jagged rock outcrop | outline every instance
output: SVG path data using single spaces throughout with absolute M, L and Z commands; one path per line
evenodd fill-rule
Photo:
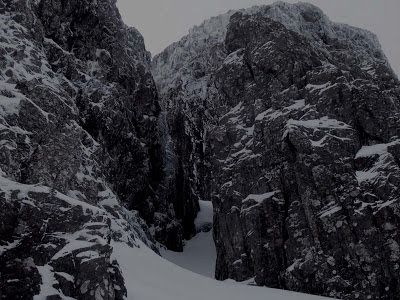
M 280 2 L 274 4 L 226 14 L 209 20 L 194 29 L 179 42 L 172 45 L 153 60 L 153 71 L 170 123 L 180 123 L 186 135 L 172 132 L 174 144 L 192 142 L 191 151 L 182 152 L 181 161 L 192 161 L 186 169 L 188 174 L 196 156 L 195 165 L 201 167 L 203 174 L 189 184 L 193 195 L 212 199 L 214 206 L 214 237 L 218 253 L 216 279 L 232 278 L 241 281 L 254 277 L 256 284 L 348 299 L 397 299 L 400 292 L 399 273 L 400 254 L 398 230 L 400 223 L 399 201 L 400 197 L 400 83 L 387 62 L 376 37 L 367 31 L 332 22 L 316 7 L 303 3 L 291 5 Z
M 153 237 L 171 248 L 182 248 L 183 227 L 165 193 L 164 148 L 162 140 L 165 134 L 160 119 L 160 108 L 156 88 L 149 69 L 150 56 L 138 31 L 123 25 L 114 0 L 47 1 L 5 0 L 0 2 L 0 299 L 30 299 L 39 294 L 41 299 L 123 299 L 126 291 L 118 260 L 113 255 L 113 246 L 118 243 L 129 244 L 133 250 L 140 245 L 142 240 L 156 251 Z

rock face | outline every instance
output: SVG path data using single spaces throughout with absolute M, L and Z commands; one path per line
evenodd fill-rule
M 145 244 L 157 252 L 156 241 L 173 250 L 182 250 L 183 238 L 189 238 L 195 233 L 194 220 L 199 209 L 199 200 L 212 200 L 214 205 L 214 237 L 218 252 L 216 278 L 242 281 L 252 278 L 260 285 L 349 299 L 397 299 L 400 292 L 400 238 L 397 233 L 400 222 L 400 84 L 387 62 L 376 37 L 367 31 L 331 22 L 319 9 L 311 5 L 278 3 L 229 13 L 206 21 L 151 61 L 139 31 L 124 25 L 113 0 L 2 0 L 0 4 L 0 299 L 124 299 L 127 294 L 125 279 L 115 250 L 122 242 L 133 250 Z
M 150 55 L 145 49 L 142 36 L 134 29 L 123 24 L 113 0 L 25 1 L 0 1 L 0 299 L 32 299 L 34 295 L 49 299 L 123 299 L 126 293 L 124 279 L 120 272 L 118 259 L 113 258 L 113 245 L 126 242 L 134 250 L 143 241 L 155 250 L 153 237 L 171 248 L 182 248 L 183 228 L 172 203 L 164 194 L 166 190 L 164 132 L 157 92 L 150 70 Z M 186 211 L 179 216 L 186 217 Z M 190 216 L 185 221 L 190 224 Z
M 214 237 L 218 252 L 216 278 L 243 281 L 253 277 L 256 284 L 348 299 L 397 299 L 400 292 L 400 239 L 398 235 L 400 190 L 400 84 L 390 67 L 375 36 L 367 31 L 332 22 L 317 8 L 305 3 L 292 5 L 279 2 L 275 4 L 226 14 L 209 20 L 194 29 L 179 42 L 172 45 L 153 60 L 153 73 L 160 91 L 168 122 L 182 127 L 171 132 L 172 145 L 183 148 L 178 159 L 187 163 L 182 169 L 192 180 L 187 183 L 192 198 L 201 197 L 212 199 L 214 206 Z

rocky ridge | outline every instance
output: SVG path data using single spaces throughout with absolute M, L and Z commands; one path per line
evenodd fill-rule
M 184 135 L 171 132 L 175 146 L 183 141 L 192 142 L 191 152 L 181 159 L 194 162 L 204 173 L 195 176 L 190 186 L 193 194 L 212 200 L 214 205 L 214 237 L 217 248 L 216 278 L 243 281 L 253 277 L 257 284 L 347 299 L 395 299 L 399 293 L 399 238 L 397 230 L 399 224 L 400 134 L 400 86 L 382 51 L 376 36 L 367 31 L 332 22 L 316 7 L 305 3 L 293 4 L 278 2 L 272 5 L 256 7 L 215 17 L 192 29 L 188 35 L 154 58 L 152 68 L 170 124 L 178 121 L 184 128 Z

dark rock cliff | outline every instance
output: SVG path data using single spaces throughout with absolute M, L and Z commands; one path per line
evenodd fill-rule
M 126 292 L 125 285 L 117 260 L 113 258 L 113 243 L 125 243 L 135 249 L 141 240 L 156 251 L 153 238 L 171 248 L 182 249 L 183 228 L 172 203 L 166 196 L 165 151 L 162 140 L 165 135 L 160 116 L 161 111 L 155 85 L 149 69 L 151 56 L 145 49 L 143 39 L 138 31 L 123 24 L 114 0 L 60 1 L 6 1 L 0 1 L 0 299 L 29 299 L 38 294 L 49 299 L 62 299 L 69 297 L 80 299 L 123 299 Z
M 254 277 L 256 284 L 348 299 L 397 299 L 400 291 L 399 276 L 400 251 L 398 234 L 400 190 L 400 84 L 390 67 L 375 36 L 367 31 L 332 22 L 316 7 L 306 4 L 291 5 L 280 2 L 275 4 L 227 14 L 207 21 L 194 29 L 179 42 L 172 45 L 154 59 L 153 72 L 171 120 L 185 124 L 186 139 L 193 132 L 204 132 L 198 139 L 192 139 L 192 151 L 202 159 L 195 161 L 205 169 L 204 174 L 196 177 L 196 184 L 191 184 L 192 194 L 212 199 L 214 206 L 214 236 L 218 254 L 216 272 L 216 279 L 232 278 L 241 281 Z M 183 136 L 175 133 L 174 140 L 181 141 Z M 188 161 L 195 156 L 191 154 L 180 159 Z M 207 192 L 202 194 L 200 187 L 207 187 Z

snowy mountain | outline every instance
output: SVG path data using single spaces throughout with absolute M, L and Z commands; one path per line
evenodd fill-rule
M 400 85 L 387 62 L 376 37 L 367 31 L 332 22 L 316 7 L 306 4 L 289 5 L 282 2 L 228 13 L 206 21 L 151 61 L 140 32 L 123 24 L 114 0 L 1 0 L 0 5 L 0 299 L 158 300 L 219 299 L 322 300 L 326 297 L 294 293 L 299 292 L 348 299 L 396 299 L 400 293 L 399 278 L 400 249 L 398 236 L 400 187 Z
M 171 131 L 171 139 L 175 145 L 192 143 L 191 151 L 181 161 L 193 161 L 189 166 L 203 171 L 192 176 L 190 190 L 204 199 L 212 199 L 214 206 L 214 237 L 217 252 L 216 279 L 254 280 L 257 285 L 286 289 L 347 299 L 395 299 L 399 293 L 399 240 L 397 230 L 399 222 L 400 178 L 400 86 L 382 51 L 376 36 L 367 31 L 331 21 L 316 7 L 307 3 L 291 4 L 278 2 L 272 5 L 255 7 L 215 17 L 194 28 L 181 41 L 174 43 L 153 59 L 152 69 L 161 97 L 161 102 L 170 124 L 182 123 L 184 134 Z

